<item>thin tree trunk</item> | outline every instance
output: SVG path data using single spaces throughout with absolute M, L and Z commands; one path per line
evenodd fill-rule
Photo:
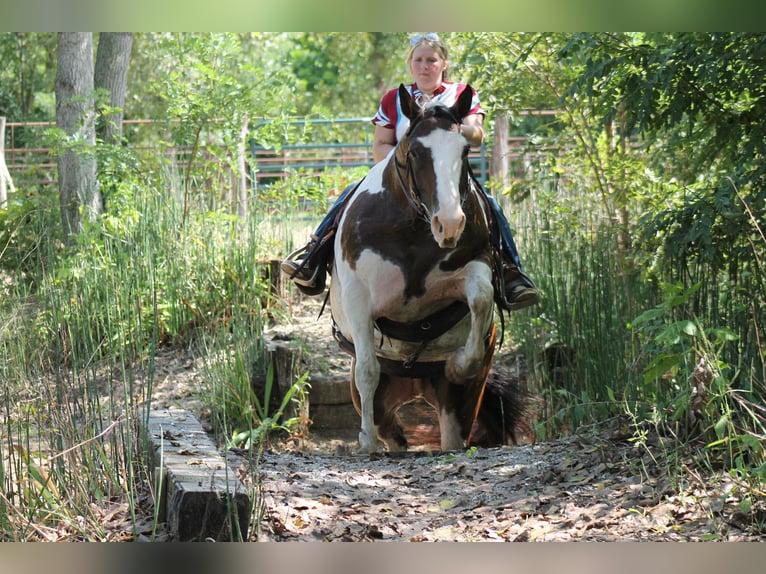
M 97 135 L 105 144 L 118 143 L 122 136 L 122 127 L 123 111 L 127 88 L 127 82 L 133 37 L 133 33 L 121 33 L 101 32 L 99 40 L 94 73 L 94 85 L 97 90 L 102 89 L 107 92 L 106 101 L 100 103 L 108 104 L 110 111 L 102 116 L 97 128 Z
M 248 179 L 247 175 L 248 173 L 246 158 L 247 154 L 247 136 L 249 132 L 249 117 L 245 116 L 242 121 L 237 148 L 237 169 L 239 177 L 238 191 L 236 203 L 237 203 L 237 215 L 243 223 L 247 217 L 248 205 L 247 197 Z
M 5 161 L 5 135 L 6 119 L 3 115 L 0 119 L 0 208 L 2 208 L 7 201 L 9 186 L 12 192 L 13 190 L 13 183 Z
M 95 153 L 95 115 L 93 95 L 94 89 L 92 33 L 58 33 L 58 62 L 55 86 L 57 125 L 67 136 L 64 151 L 57 158 L 61 213 L 65 238 L 69 241 L 72 234 L 82 231 L 83 218 L 91 221 L 102 212 L 102 202 L 97 177 L 97 163 Z
M 629 210 L 627 199 L 623 197 L 621 209 L 619 209 L 620 235 L 620 247 L 627 252 L 632 249 L 630 231 L 630 208 Z M 620 153 L 623 158 L 628 154 L 628 140 L 626 127 L 624 105 L 621 104 L 618 111 L 619 131 L 619 149 Z M 627 176 L 623 175 L 622 182 L 626 182 Z

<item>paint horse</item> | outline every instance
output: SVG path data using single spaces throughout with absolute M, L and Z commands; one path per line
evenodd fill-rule
M 471 90 L 468 86 L 452 108 L 432 103 L 421 108 L 400 85 L 401 112 L 411 120 L 408 131 L 386 158 L 373 167 L 345 205 L 334 240 L 335 255 L 331 270 L 330 303 L 335 338 L 341 348 L 353 355 L 351 383 L 353 402 L 361 417 L 360 452 L 370 453 L 380 449 L 380 438 L 391 451 L 407 450 L 407 441 L 396 412 L 400 406 L 421 397 L 437 410 L 442 451 L 466 448 L 472 430 L 487 437 L 488 427 L 477 429 L 487 419 L 481 406 L 495 348 L 493 258 L 490 236 L 490 211 L 478 185 L 472 185 L 468 157 L 469 145 L 459 130 L 460 121 L 470 110 Z M 507 441 L 497 433 L 512 432 L 500 421 L 493 441 L 504 445 Z

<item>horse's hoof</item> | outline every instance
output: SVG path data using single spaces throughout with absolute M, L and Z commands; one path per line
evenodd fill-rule
M 383 447 L 383 443 L 376 438 L 372 438 L 367 435 L 363 432 L 359 432 L 359 442 L 360 446 L 356 452 L 363 455 L 368 454 L 373 454 L 380 451 Z
M 399 453 L 408 451 L 406 442 L 404 445 L 400 444 L 394 440 L 386 441 L 386 446 L 389 452 L 399 452 Z

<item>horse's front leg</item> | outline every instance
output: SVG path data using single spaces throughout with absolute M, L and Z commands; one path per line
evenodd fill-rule
M 360 453 L 371 453 L 376 451 L 380 444 L 374 420 L 374 401 L 380 378 L 380 366 L 375 353 L 373 330 L 373 322 L 370 311 L 369 298 L 358 284 L 347 289 L 345 304 L 345 308 L 349 331 L 355 348 L 355 359 L 353 365 L 353 382 L 359 394 L 359 407 L 361 418 L 361 429 L 359 435 Z
M 466 299 L 470 309 L 471 317 L 471 327 L 464 346 L 458 349 L 448 360 L 445 366 L 445 374 L 448 380 L 456 384 L 464 384 L 477 375 L 482 368 L 486 351 L 485 339 L 494 318 L 492 274 L 488 265 L 478 262 L 470 262 L 467 268 L 467 276 L 465 281 Z
M 376 451 L 380 444 L 374 420 L 374 401 L 380 378 L 380 366 L 374 352 L 372 336 L 370 336 L 369 341 L 355 340 L 356 358 L 354 368 L 354 381 L 360 396 L 361 428 L 359 435 L 360 453 L 371 453 Z

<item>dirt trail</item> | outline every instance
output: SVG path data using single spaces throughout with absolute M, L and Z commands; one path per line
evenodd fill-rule
M 401 455 L 356 456 L 356 429 L 345 432 L 310 434 L 308 440 L 276 446 L 262 455 L 255 479 L 263 491 L 264 513 L 253 539 L 279 541 L 436 541 L 601 541 L 626 540 L 679 541 L 763 539 L 751 527 L 752 516 L 741 512 L 740 490 L 728 475 L 704 473 L 680 466 L 671 474 L 660 438 L 651 438 L 642 446 L 626 440 L 598 436 L 565 438 L 557 441 L 453 453 L 430 452 L 427 448 Z M 270 335 L 301 338 L 320 369 L 348 369 L 348 363 L 331 339 L 329 313 L 318 319 L 320 301 L 305 299 L 293 306 L 291 319 L 271 329 Z
M 660 477 L 645 477 L 638 468 L 651 457 L 636 452 L 632 446 L 615 444 L 605 440 L 572 438 L 553 443 L 473 450 L 462 453 L 413 453 L 400 458 L 351 456 L 341 449 L 337 455 L 320 452 L 268 452 L 262 457 L 259 476 L 265 498 L 266 513 L 258 534 L 258 540 L 289 540 L 512 541 L 703 540 L 709 538 L 740 539 L 742 534 L 725 523 L 725 496 L 721 491 L 702 490 L 685 484 L 679 491 Z

